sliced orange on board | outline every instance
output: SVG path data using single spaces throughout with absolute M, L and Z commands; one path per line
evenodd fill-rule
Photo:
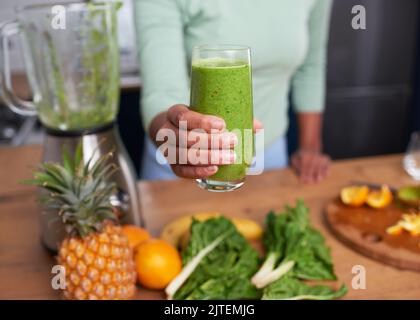
M 366 201 L 369 195 L 369 188 L 366 186 L 350 186 L 342 189 L 340 195 L 342 202 L 347 205 L 357 207 L 362 206 Z
M 420 236 L 420 213 L 408 213 L 402 215 L 402 219 L 399 220 L 396 224 L 392 226 L 387 229 L 387 233 L 393 235 L 399 235 L 404 231 L 408 232 L 413 236 Z
M 377 209 L 381 209 L 386 207 L 391 203 L 393 199 L 393 195 L 391 191 L 387 185 L 383 185 L 380 190 L 374 190 L 370 192 L 366 200 L 366 203 L 371 207 Z

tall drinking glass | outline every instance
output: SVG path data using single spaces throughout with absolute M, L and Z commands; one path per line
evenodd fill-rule
M 404 168 L 409 175 L 415 180 L 420 181 L 420 131 L 412 133 L 410 141 L 403 162 Z
M 235 190 L 244 184 L 246 174 L 252 162 L 254 151 L 253 120 L 253 106 L 250 49 L 242 46 L 223 45 L 211 46 L 206 45 L 193 48 L 191 75 L 191 98 L 190 105 L 193 110 L 203 114 L 218 116 L 225 120 L 227 129 L 237 135 L 238 143 L 234 149 L 236 160 L 234 164 L 226 165 L 221 165 L 215 174 L 206 179 L 198 179 L 197 184 L 205 190 L 222 192 Z

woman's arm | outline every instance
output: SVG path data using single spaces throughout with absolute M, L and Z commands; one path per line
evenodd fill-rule
M 223 120 L 213 116 L 204 115 L 191 111 L 187 106 L 189 99 L 189 86 L 186 56 L 184 45 L 184 29 L 186 25 L 186 17 L 182 15 L 183 10 L 179 6 L 179 2 L 175 0 L 134 0 L 135 15 L 142 86 L 141 110 L 144 127 L 152 140 L 158 147 L 164 141 L 157 141 L 156 136 L 160 130 L 170 131 L 175 134 L 176 140 L 169 143 L 167 153 L 176 155 L 175 162 L 170 161 L 172 169 L 176 175 L 187 178 L 205 178 L 215 173 L 218 169 L 217 165 L 233 163 L 234 159 L 233 147 L 235 135 L 223 132 L 226 124 Z M 200 141 L 207 141 L 211 138 L 219 141 L 220 150 L 214 150 L 203 147 L 198 151 L 191 147 L 198 135 L 192 135 L 194 139 L 189 140 L 190 132 L 194 129 L 202 129 L 206 132 L 200 136 Z M 179 137 L 181 133 L 187 133 L 188 145 L 181 144 Z M 179 121 L 184 121 L 188 124 L 186 132 L 179 128 Z M 178 158 L 188 159 L 187 163 L 179 164 Z M 203 160 L 203 162 L 191 162 L 191 158 Z M 221 132 L 210 135 L 212 128 Z
M 304 62 L 294 75 L 292 86 L 292 92 L 294 108 L 298 115 L 299 141 L 299 149 L 292 157 L 291 162 L 292 166 L 300 177 L 303 182 L 317 182 L 323 179 L 327 176 L 330 162 L 330 158 L 322 153 L 322 114 L 325 104 L 326 78 L 326 55 L 329 29 L 330 13 L 332 2 L 331 0 L 317 0 L 312 10 L 308 24 L 309 40 L 308 54 Z
M 178 103 L 189 104 L 189 86 L 186 56 L 184 45 L 184 18 L 176 0 L 134 0 L 134 9 L 140 72 L 142 82 L 141 105 L 141 112 L 145 130 L 149 133 L 150 125 L 157 115 L 167 110 L 171 106 Z
M 322 113 L 299 113 L 297 118 L 299 134 L 299 148 L 307 151 L 320 152 L 322 151 L 322 143 L 321 139 L 322 129 Z

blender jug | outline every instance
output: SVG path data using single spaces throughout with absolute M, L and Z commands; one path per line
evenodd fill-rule
M 3 101 L 14 111 L 23 115 L 32 115 L 37 114 L 47 133 L 44 143 L 43 161 L 61 161 L 61 151 L 64 146 L 70 150 L 74 150 L 78 143 L 82 142 L 85 161 L 94 154 L 98 157 L 113 150 L 114 156 L 112 160 L 120 169 L 111 179 L 116 182 L 119 191 L 111 200 L 120 213 L 121 222 L 141 224 L 134 169 L 120 140 L 115 120 L 118 111 L 119 95 L 119 51 L 117 37 L 117 12 L 122 3 L 114 2 L 86 3 L 82 2 L 69 2 L 58 4 L 37 4 L 20 7 L 16 9 L 17 20 L 1 24 L 0 30 L 0 68 L 0 88 Z M 32 91 L 33 101 L 25 101 L 16 96 L 13 92 L 10 73 L 8 39 L 14 35 L 20 36 L 28 81 Z M 64 229 L 60 222 L 55 220 L 56 214 L 43 210 L 41 221 L 43 243 L 49 248 L 54 250 L 64 235 Z

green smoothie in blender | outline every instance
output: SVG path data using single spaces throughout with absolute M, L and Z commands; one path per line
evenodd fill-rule
M 43 56 L 34 58 L 47 62 L 39 63 L 34 60 L 34 67 L 38 75 L 37 86 L 41 92 L 36 94 L 40 120 L 48 128 L 62 131 L 88 129 L 96 128 L 113 122 L 118 112 L 119 92 L 119 47 L 118 49 L 116 13 L 122 4 L 116 2 L 108 4 L 109 10 L 102 10 L 106 4 L 92 3 L 87 4 L 83 16 L 79 17 L 80 21 L 77 31 L 71 30 L 60 30 L 56 32 L 51 31 L 42 35 L 45 45 L 41 48 Z M 37 33 L 24 32 L 30 43 L 39 42 Z M 72 45 L 60 46 L 61 43 L 68 43 Z M 41 67 L 48 64 L 48 68 Z

